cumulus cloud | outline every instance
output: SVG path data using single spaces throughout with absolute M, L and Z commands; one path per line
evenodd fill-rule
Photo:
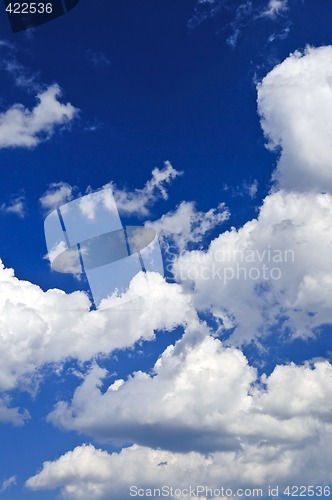
M 332 317 L 330 310 L 332 277 L 330 266 L 330 256 L 332 248 L 332 198 L 330 194 L 300 193 L 280 191 L 267 196 L 261 208 L 258 218 L 246 223 L 242 228 L 228 230 L 211 242 L 208 251 L 198 250 L 184 253 L 174 262 L 173 271 L 175 277 L 188 289 L 192 289 L 196 308 L 202 311 L 209 311 L 219 319 L 221 331 L 226 330 L 233 333 L 230 341 L 240 343 L 275 332 L 274 334 L 307 337 L 313 335 L 314 329 L 321 325 L 331 323 Z
M 116 389 L 111 388 L 104 394 L 96 390 L 95 379 L 83 389 L 71 410 L 79 421 L 83 416 L 91 423 L 94 418 L 99 433 L 118 425 L 122 416 L 125 427 L 130 417 L 134 428 L 144 419 L 147 427 L 146 434 L 157 428 L 155 446 L 132 446 L 112 455 L 91 446 L 81 446 L 52 462 L 46 462 L 38 474 L 27 481 L 27 487 L 36 490 L 62 487 L 66 498 L 82 499 L 88 490 L 94 498 L 126 499 L 131 485 L 146 488 L 160 487 L 165 484 L 184 489 L 189 485 L 204 484 L 217 489 L 221 484 L 228 488 L 259 487 L 265 489 L 267 484 L 283 486 L 292 484 L 316 485 L 331 483 L 331 474 L 329 465 L 331 458 L 331 418 L 332 398 L 331 385 L 325 382 L 332 376 L 332 366 L 325 360 L 298 366 L 293 364 L 277 367 L 269 377 L 263 376 L 259 384 L 252 384 L 255 374 L 240 351 L 233 349 L 224 349 L 219 341 L 210 339 L 177 353 L 166 351 L 160 361 L 156 377 L 135 376 Z M 204 435 L 210 427 L 214 429 L 209 441 L 211 445 L 210 453 L 203 452 L 174 449 L 183 432 L 179 422 L 180 418 L 187 422 L 186 431 L 195 423 L 197 429 L 193 436 Z M 232 436 L 236 445 L 232 448 L 217 448 L 225 433 Z M 178 366 L 168 366 L 168 379 L 162 372 L 165 358 L 178 357 Z M 157 444 L 164 434 L 167 420 L 170 428 L 165 444 Z M 148 399 L 145 388 L 148 384 L 153 388 Z M 133 405 L 129 410 L 128 397 L 133 398 Z M 217 444 L 212 448 L 213 436 Z
M 140 297 L 141 301 L 140 309 L 118 309 L 114 315 L 111 309 L 100 311 L 90 311 L 90 303 L 86 294 L 81 291 L 68 295 L 58 289 L 42 291 L 39 287 L 28 282 L 22 281 L 15 277 L 12 270 L 0 267 L 0 306 L 1 354 L 0 391 L 6 391 L 16 388 L 24 388 L 24 380 L 28 377 L 38 377 L 38 369 L 49 363 L 60 363 L 69 358 L 73 358 L 86 362 L 100 353 L 109 354 L 115 349 L 122 349 L 132 346 L 141 339 L 149 340 L 153 339 L 155 330 L 170 330 L 189 321 L 192 315 L 191 299 L 182 292 L 180 285 L 166 283 L 160 275 L 141 273 L 135 277 L 124 299 L 119 297 L 110 298 L 107 305 L 121 307 L 124 301 Z
M 133 442 L 159 448 L 181 451 L 199 450 L 208 452 L 218 449 L 238 449 L 238 440 L 227 431 L 230 416 L 245 411 L 249 403 L 247 392 L 250 385 L 255 379 L 255 371 L 247 365 L 247 361 L 240 351 L 233 349 L 224 349 L 220 341 L 207 337 L 197 343 L 197 338 L 207 334 L 205 328 L 201 326 L 198 330 L 188 330 L 183 338 L 175 347 L 169 346 L 155 366 L 152 374 L 137 372 L 121 384 L 111 385 L 108 391 L 102 394 L 100 390 L 102 378 L 106 375 L 105 371 L 96 366 L 86 378 L 82 386 L 78 388 L 70 405 L 63 402 L 58 403 L 49 417 L 50 421 L 66 429 L 74 429 L 93 435 L 99 439 L 122 445 L 129 442 Z
M 157 362 L 151 374 L 137 372 L 124 381 L 111 385 L 106 392 L 101 392 L 102 380 L 107 373 L 98 367 L 94 368 L 76 391 L 71 403 L 59 402 L 49 416 L 49 420 L 67 430 L 74 429 L 98 439 L 120 445 L 132 443 L 179 452 L 198 451 L 202 453 L 238 450 L 253 443 L 262 442 L 277 446 L 282 443 L 290 449 L 305 444 L 320 425 L 324 427 L 332 407 L 332 386 L 323 382 L 332 376 L 332 367 L 328 361 L 318 361 L 314 364 L 277 366 L 270 376 L 263 375 L 259 380 L 256 372 L 239 349 L 225 347 L 220 340 L 207 336 L 206 328 L 201 325 L 194 330 L 190 328 L 179 342 L 168 347 Z
M 309 47 L 302 53 L 297 51 L 276 67 L 266 76 L 258 86 L 258 111 L 261 117 L 261 124 L 265 135 L 268 141 L 267 147 L 272 150 L 281 151 L 274 177 L 280 187 L 303 191 L 312 191 L 331 192 L 332 186 L 332 84 L 332 46 L 316 48 Z
M 36 146 L 41 142 L 51 138 L 57 127 L 66 125 L 77 115 L 78 110 L 69 103 L 65 104 L 60 102 L 61 92 L 60 88 L 56 83 L 38 94 L 36 106 L 30 110 L 26 108 L 21 104 L 15 104 L 4 112 L 0 113 L 0 148 L 19 147 L 28 148 L 32 148 Z

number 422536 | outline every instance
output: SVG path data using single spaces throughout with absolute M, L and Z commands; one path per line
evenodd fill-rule
M 10 2 L 6 8 L 6 11 L 11 14 L 51 14 L 53 9 L 52 3 L 33 3 L 35 2 L 27 3 L 14 3 Z

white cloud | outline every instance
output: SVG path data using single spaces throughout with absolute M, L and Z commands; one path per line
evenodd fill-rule
M 24 217 L 26 213 L 26 203 L 25 196 L 21 195 L 16 197 L 15 197 L 8 203 L 2 203 L 0 206 L 0 212 L 7 214 L 12 214 L 16 215 L 21 218 L 25 218 Z
M 269 0 L 267 8 L 263 11 L 262 15 L 265 16 L 273 18 L 288 10 L 288 0 Z
M 111 187 L 113 191 L 115 200 L 120 213 L 126 215 L 136 215 L 145 216 L 149 215 L 149 209 L 154 203 L 160 199 L 168 200 L 168 195 L 166 187 L 169 184 L 182 173 L 173 168 L 170 162 L 166 161 L 163 169 L 154 168 L 152 172 L 152 178 L 148 181 L 142 189 L 136 189 L 132 192 L 118 188 L 113 182 L 103 187 Z
M 40 201 L 41 205 L 44 210 L 51 211 L 59 207 L 63 204 L 69 201 L 73 198 L 73 194 L 76 188 L 71 186 L 67 183 L 63 182 L 56 183 L 51 183 L 47 191 L 41 196 Z
M 329 416 L 332 409 L 332 385 L 325 382 L 332 376 L 332 367 L 328 361 L 317 361 L 313 364 L 277 366 L 270 376 L 263 375 L 260 379 L 241 351 L 234 348 L 225 348 L 220 340 L 209 337 L 207 329 L 202 325 L 188 329 L 182 339 L 165 350 L 150 374 L 139 371 L 116 385 L 116 390 L 101 391 L 106 371 L 95 366 L 75 393 L 70 403 L 59 402 L 47 419 L 65 429 L 90 435 L 99 440 L 117 445 L 132 443 L 177 452 L 197 451 L 203 453 L 213 453 L 219 451 L 240 451 L 254 444 L 259 443 L 291 450 L 300 447 L 304 448 L 314 432 L 332 432 Z
M 332 69 L 332 46 L 316 48 L 307 48 L 304 53 L 296 52 L 292 54 L 284 61 L 273 69 L 262 81 L 258 86 L 258 110 L 261 117 L 261 124 L 271 150 L 280 150 L 280 156 L 275 174 L 275 178 L 281 188 L 309 191 L 313 190 L 323 192 L 332 190 Z
M 194 13 L 190 20 L 189 20 L 187 24 L 188 28 L 193 29 L 201 24 L 208 19 L 213 17 L 220 13 L 225 4 L 224 0 L 198 0 L 195 7 Z
M 82 291 L 68 295 L 57 289 L 44 292 L 37 286 L 14 277 L 12 270 L 0 267 L 0 335 L 2 348 L 0 354 L 0 391 L 6 391 L 16 388 L 25 388 L 27 377 L 38 378 L 38 370 L 48 363 L 60 363 L 69 358 L 74 358 L 80 361 L 87 361 L 100 353 L 109 354 L 115 349 L 122 349 L 132 346 L 141 339 L 149 340 L 153 339 L 155 330 L 170 330 L 189 321 L 193 314 L 190 298 L 183 293 L 179 285 L 165 283 L 161 276 L 153 273 L 148 275 L 141 273 L 135 277 L 125 298 L 115 297 L 108 301 L 108 306 L 121 306 L 125 300 L 141 297 L 140 309 L 106 309 L 102 311 L 89 311 L 90 305 L 88 298 Z
M 0 423 L 11 423 L 12 425 L 19 426 L 23 425 L 30 417 L 29 412 L 25 410 L 21 411 L 18 407 L 11 407 L 11 398 L 6 395 L 1 397 L 0 398 Z
M 332 277 L 330 263 L 332 247 L 332 196 L 327 194 L 299 193 L 280 191 L 266 197 L 258 218 L 246 223 L 240 230 L 233 229 L 222 234 L 211 243 L 208 251 L 195 251 L 184 253 L 174 262 L 174 273 L 176 278 L 185 285 L 187 290 L 192 288 L 196 309 L 211 311 L 220 321 L 220 330 L 234 328 L 231 342 L 246 342 L 255 337 L 268 334 L 298 336 L 307 337 L 313 334 L 314 328 L 332 322 L 332 315 L 330 310 Z
M 4 480 L 1 486 L 0 491 L 1 492 L 3 492 L 7 490 L 11 487 L 15 485 L 16 485 L 16 476 L 12 476 L 7 479 Z
M 235 349 L 224 349 L 219 341 L 209 338 L 191 347 L 180 341 L 174 349 L 168 348 L 157 365 L 154 377 L 139 372 L 118 388 L 117 392 L 109 391 L 103 394 L 98 390 L 100 373 L 94 373 L 91 380 L 86 380 L 75 396 L 75 402 L 71 408 L 74 420 L 94 423 L 96 433 L 100 435 L 123 424 L 122 431 L 132 419 L 131 427 L 127 426 L 128 434 L 144 422 L 145 428 L 140 437 L 154 435 L 154 444 L 150 446 L 132 446 L 112 455 L 91 446 L 81 446 L 52 462 L 46 462 L 38 474 L 27 481 L 27 487 L 36 490 L 62 487 L 65 498 L 74 499 L 86 498 L 86 492 L 98 499 L 127 499 L 130 485 L 137 485 L 142 488 L 161 487 L 164 483 L 179 489 L 200 484 L 213 488 L 261 487 L 266 494 L 267 484 L 284 487 L 288 484 L 318 485 L 331 483 L 330 469 L 332 434 L 331 418 L 332 398 L 331 385 L 326 383 L 332 376 L 332 366 L 326 361 L 317 361 L 313 364 L 278 366 L 269 377 L 262 377 L 263 384 L 252 384 L 256 372 L 247 364 L 242 353 Z M 227 434 L 236 443 L 233 448 L 217 448 Z M 199 436 L 203 437 L 202 442 L 211 446 L 209 453 L 196 451 Z M 192 451 L 181 452 L 181 442 L 186 440 Z M 80 431 L 86 431 L 87 426 L 80 426 Z
M 329 157 L 321 150 L 330 137 L 322 126 L 312 140 L 291 126 L 293 118 L 301 130 L 310 131 L 330 94 L 326 64 L 330 57 L 329 49 L 322 52 L 311 50 L 304 56 L 292 56 L 286 60 L 287 77 L 284 81 L 284 62 L 269 74 L 259 88 L 259 106 L 264 130 L 272 145 L 283 147 L 277 173 L 281 185 L 309 192 L 280 190 L 266 197 L 258 217 L 237 230 L 227 231 L 214 240 L 207 251 L 198 250 L 184 253 L 173 267 L 184 285 L 168 285 L 158 275 L 136 276 L 126 298 L 140 294 L 146 302 L 143 311 L 114 316 L 105 311 L 88 312 L 88 300 L 82 293 L 68 295 L 52 290 L 45 293 L 33 285 L 16 280 L 9 271 L 0 271 L 0 329 L 4 344 L 0 385 L 4 390 L 18 386 L 23 375 L 33 372 L 44 363 L 61 360 L 70 355 L 84 362 L 97 354 L 132 345 L 139 339 L 153 339 L 155 329 L 169 330 L 178 325 L 184 325 L 185 333 L 181 340 L 166 349 L 150 374 L 139 371 L 104 388 L 102 383 L 107 373 L 95 364 L 69 402 L 59 401 L 48 419 L 65 429 L 73 429 L 119 445 L 132 442 L 141 444 L 110 455 L 91 446 L 79 447 L 54 461 L 45 463 L 42 470 L 26 483 L 34 490 L 61 487 L 66 498 L 105 498 L 127 499 L 129 484 L 160 486 L 166 483 L 181 487 L 199 481 L 215 487 L 226 482 L 235 487 L 272 484 L 330 484 L 332 394 L 331 387 L 332 365 L 322 359 L 299 366 L 292 364 L 276 367 L 271 375 L 259 377 L 239 348 L 228 347 L 212 336 L 204 323 L 198 323 L 192 304 L 199 310 L 211 312 L 220 323 L 219 331 L 235 328 L 230 342 L 240 344 L 267 333 L 307 337 L 319 326 L 331 323 L 332 275 L 330 266 L 332 245 L 332 195 L 313 192 L 308 179 L 308 161 L 299 145 L 308 141 L 308 153 Z M 205 220 L 203 214 L 197 215 L 192 204 L 182 204 L 158 223 L 180 238 L 178 245 L 184 247 L 192 236 L 199 240 L 223 212 L 214 212 Z M 168 196 L 163 185 L 178 174 L 168 163 L 163 171 L 155 169 L 152 180 L 142 189 L 129 193 L 118 190 L 118 199 L 125 213 L 147 214 L 150 200 Z M 289 150 L 293 155 L 286 175 L 293 169 L 298 175 L 300 186 L 288 182 L 282 162 L 289 158 Z M 293 87 L 306 99 L 302 116 L 294 96 Z M 263 265 L 281 271 L 264 279 Z M 320 186 L 324 178 L 318 161 L 315 166 Z M 117 305 L 122 298 L 112 297 L 107 305 Z M 260 269 L 259 279 L 251 277 L 252 269 Z M 298 71 L 298 60 L 308 69 Z M 322 115 L 329 129 L 328 112 Z M 234 275 L 226 280 L 225 268 Z M 176 230 L 175 221 L 181 228 L 180 237 Z M 310 106 L 310 98 L 321 104 Z M 195 234 L 194 217 L 199 228 Z M 293 133 L 290 139 L 284 131 Z
M 117 187 L 115 183 L 111 182 L 103 186 L 99 191 L 94 191 L 90 186 L 86 190 L 86 195 L 99 192 L 100 196 L 89 197 L 84 195 L 81 199 L 81 206 L 88 218 L 93 218 L 98 203 L 109 204 L 109 195 L 107 189 L 111 187 L 117 208 L 122 215 L 149 216 L 150 207 L 160 199 L 168 200 L 168 195 L 166 186 L 171 183 L 174 179 L 183 173 L 173 168 L 170 162 L 166 161 L 162 169 L 156 168 L 152 170 L 152 178 L 148 180 L 143 188 L 131 191 Z M 40 197 L 40 202 L 43 208 L 47 210 L 51 210 L 73 199 L 74 194 L 80 195 L 76 187 L 72 186 L 65 182 L 58 182 L 50 185 L 48 190 Z
M 147 489 L 160 488 L 164 485 L 178 489 L 186 489 L 190 486 L 203 485 L 213 489 L 232 488 L 234 493 L 233 498 L 237 498 L 236 494 L 237 488 L 263 488 L 264 498 L 268 496 L 268 485 L 279 485 L 281 492 L 287 484 L 316 485 L 320 480 L 322 484 L 331 484 L 331 473 L 327 465 L 331 459 L 331 436 L 323 431 L 322 435 L 315 434 L 306 444 L 304 448 L 289 449 L 282 444 L 275 446 L 262 442 L 254 443 L 246 447 L 240 452 L 221 452 L 205 455 L 194 452 L 183 454 L 134 445 L 119 452 L 110 454 L 91 445 L 81 445 L 52 462 L 45 462 L 41 471 L 27 481 L 26 486 L 35 491 L 62 487 L 63 497 L 69 500 L 84 500 L 88 497 L 98 500 L 128 500 L 131 486 L 136 486 Z M 194 500 L 194 496 L 176 495 L 176 500 Z M 216 497 L 210 495 L 199 497 L 203 500 L 221 498 L 221 493 Z M 153 492 L 142 498 L 154 497 Z
M 58 127 L 67 125 L 77 114 L 78 110 L 69 103 L 63 105 L 59 100 L 61 93 L 60 87 L 56 84 L 50 86 L 44 91 L 40 92 L 37 96 L 38 104 L 32 109 L 27 109 L 21 104 L 15 104 L 4 112 L 0 113 L 0 148 L 17 147 L 32 148 L 36 146 L 41 142 L 50 138 Z
M 223 203 L 220 203 L 216 209 L 211 209 L 207 212 L 198 211 L 193 202 L 182 202 L 175 210 L 164 215 L 158 221 L 146 222 L 147 227 L 153 227 L 157 233 L 160 239 L 164 240 L 166 245 L 174 244 L 177 251 L 181 251 L 188 247 L 188 243 L 201 243 L 208 233 L 226 221 L 229 217 L 229 212 Z

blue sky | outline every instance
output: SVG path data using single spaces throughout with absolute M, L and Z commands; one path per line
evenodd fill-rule
M 283 490 L 288 484 L 331 485 L 331 361 L 332 138 L 332 59 L 331 6 L 327 0 L 157 0 L 83 0 L 65 16 L 30 30 L 13 34 L 3 7 L 0 17 L 0 159 L 2 170 L 0 189 L 1 258 L 4 268 L 0 270 L 0 334 L 3 342 L 0 364 L 0 414 L 1 436 L 0 499 L 128 499 L 130 485 L 156 489 L 166 483 L 178 489 L 205 483 L 208 487 L 250 488 L 277 485 Z M 43 221 L 51 210 L 104 188 L 112 189 L 123 224 L 152 226 L 159 236 L 166 272 L 165 280 L 156 273 L 135 276 L 126 297 L 141 296 L 145 304 L 142 310 L 119 313 L 110 309 L 90 311 L 86 279 L 53 271 L 48 260 Z M 119 299 L 108 298 L 111 307 Z

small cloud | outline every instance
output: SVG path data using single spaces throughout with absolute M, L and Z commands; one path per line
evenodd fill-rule
M 146 227 L 152 227 L 158 234 L 160 239 L 166 247 L 171 243 L 180 251 L 187 250 L 189 246 L 202 243 L 207 235 L 213 230 L 229 219 L 230 214 L 224 203 L 220 203 L 217 208 L 213 208 L 206 212 L 198 211 L 193 202 L 187 202 L 183 201 L 175 210 L 164 215 L 158 220 L 151 222 L 146 222 Z
M 88 50 L 86 53 L 87 60 L 93 65 L 97 67 L 101 67 L 110 66 L 111 62 L 109 58 L 102 52 L 98 51 Z
M 17 484 L 16 481 L 16 476 L 12 476 L 9 478 L 4 480 L 0 488 L 0 493 L 1 493 L 7 490 L 11 487 Z
M 68 124 L 78 113 L 78 109 L 74 108 L 70 103 L 64 104 L 59 101 L 61 94 L 61 88 L 56 84 L 50 86 L 44 91 L 37 95 L 38 104 L 31 110 L 26 108 L 21 104 L 15 104 L 4 112 L 0 114 L 0 148 L 16 147 L 31 148 L 36 147 L 39 143 L 49 139 L 53 134 L 57 126 Z
M 15 45 L 5 40 L 0 40 L 0 68 L 4 69 L 4 71 L 12 77 L 17 87 L 23 88 L 30 93 L 36 93 L 41 91 L 42 86 L 38 80 L 40 76 L 38 72 L 33 73 L 25 66 L 19 62 L 16 56 L 18 51 Z
M 262 17 L 266 16 L 267 17 L 274 18 L 288 10 L 288 0 L 269 0 L 267 8 L 263 11 L 261 15 Z
M 84 127 L 84 131 L 90 132 L 94 132 L 98 130 L 102 127 L 102 123 L 98 121 L 94 121 L 96 122 L 87 122 Z
M 168 200 L 168 195 L 166 187 L 176 178 L 183 173 L 174 169 L 169 161 L 166 161 L 163 169 L 153 169 L 151 178 L 142 189 L 137 189 L 131 192 L 119 188 L 113 183 L 108 184 L 103 188 L 111 187 L 113 191 L 117 207 L 120 213 L 127 215 L 136 215 L 145 216 L 149 215 L 149 207 L 151 206 L 160 199 Z
M 243 185 L 244 191 L 248 194 L 251 199 L 253 199 L 256 197 L 258 189 L 258 182 L 259 181 L 255 180 L 251 183 L 244 182 Z
M 8 204 L 4 203 L 0 205 L 0 212 L 4 213 L 5 214 L 12 214 L 17 216 L 21 218 L 24 218 L 26 214 L 26 203 L 25 196 L 21 195 L 13 198 Z
M 290 32 L 290 25 L 287 25 L 282 31 L 278 33 L 274 33 L 269 36 L 268 41 L 269 43 L 273 43 L 276 40 L 285 40 L 288 36 Z
M 224 0 L 198 0 L 198 1 L 195 7 L 194 13 L 190 20 L 188 21 L 187 26 L 188 28 L 193 29 L 197 27 L 202 24 L 206 20 L 214 17 L 221 12 L 224 6 L 225 2 Z
M 64 182 L 54 183 L 50 184 L 48 189 L 41 197 L 39 201 L 43 209 L 47 211 L 51 211 L 57 208 L 63 204 L 63 203 L 68 202 L 73 198 L 73 194 L 76 188 Z
M 229 191 L 232 197 L 238 197 L 249 196 L 252 200 L 256 197 L 258 189 L 258 182 L 255 178 L 255 180 L 251 182 L 247 181 L 243 181 L 241 186 L 232 187 L 226 184 L 223 185 L 223 190 L 225 191 Z

